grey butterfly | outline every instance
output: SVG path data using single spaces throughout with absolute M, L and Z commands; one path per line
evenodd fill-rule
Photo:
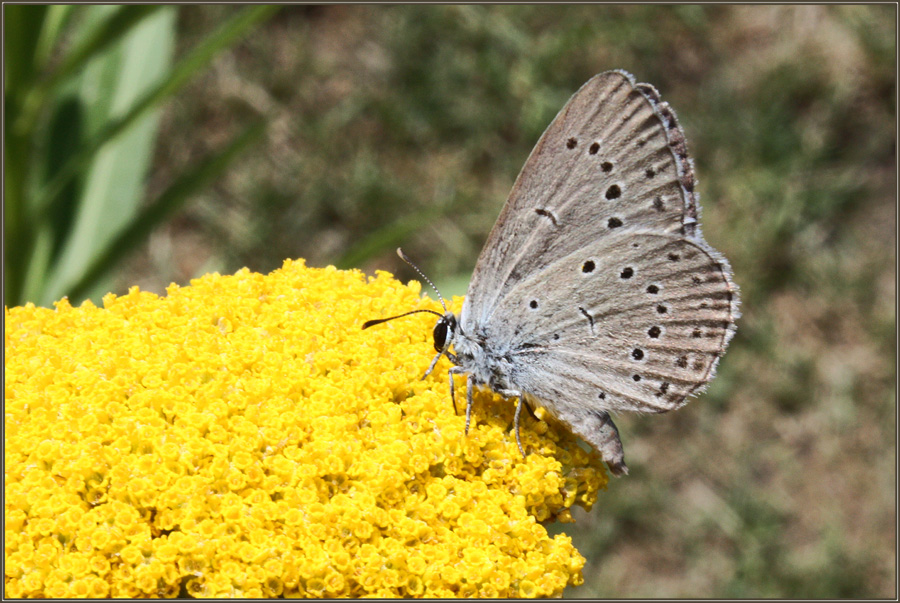
M 542 406 L 600 453 L 614 475 L 627 474 L 622 445 L 610 413 L 624 411 L 659 413 L 679 408 L 708 385 L 737 325 L 739 297 L 727 260 L 705 242 L 700 231 L 696 177 L 676 115 L 650 84 L 638 84 L 630 74 L 619 70 L 597 74 L 572 96 L 541 137 L 521 171 L 481 253 L 459 317 L 446 311 L 434 327 L 435 357 L 425 375 L 431 372 L 440 356 L 446 356 L 456 365 L 449 370 L 452 396 L 454 374 L 467 375 L 466 431 L 469 425 L 473 387 L 485 386 L 517 401 L 515 430 L 520 452 L 519 419 L 524 404 Z M 387 319 L 369 321 L 364 328 Z

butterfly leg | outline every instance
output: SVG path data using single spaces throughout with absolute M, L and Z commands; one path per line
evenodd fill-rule
M 521 454 L 523 458 L 526 456 L 522 445 L 520 440 L 519 425 L 519 420 L 522 408 L 524 404 L 524 400 L 522 396 L 520 396 L 518 402 L 515 413 L 514 422 L 515 435 L 517 444 Z
M 468 435 L 470 423 L 471 409 L 473 405 L 473 376 L 471 373 L 467 375 L 467 398 L 466 415 L 465 434 Z
M 463 374 L 463 371 L 458 367 L 454 366 L 448 370 L 449 378 L 449 384 L 451 399 L 453 406 L 455 415 L 458 415 L 458 411 L 455 400 L 455 393 L 454 376 L 458 374 Z
M 520 452 L 524 458 L 526 455 L 520 439 L 519 424 L 520 426 L 520 417 L 523 406 L 525 406 L 533 417 L 538 420 L 531 409 L 529 405 L 525 403 L 525 396 L 520 392 L 512 390 L 499 390 L 499 393 L 508 398 L 518 398 L 518 401 L 514 417 L 514 428 L 516 440 Z

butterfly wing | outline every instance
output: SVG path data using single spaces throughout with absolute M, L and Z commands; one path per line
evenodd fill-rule
M 548 263 L 541 271 L 526 278 L 505 294 L 487 328 L 487 339 L 511 356 L 512 380 L 520 391 L 528 392 L 562 419 L 581 407 L 615 411 L 662 412 L 683 406 L 688 396 L 701 390 L 713 378 L 716 365 L 734 330 L 735 293 L 722 258 L 704 243 L 675 235 L 640 232 L 618 232 L 593 241 L 576 252 Z
M 617 70 L 596 75 L 571 98 L 542 136 L 520 174 L 479 258 L 460 318 L 462 329 L 485 341 L 488 353 L 510 355 L 510 384 L 534 396 L 562 419 L 574 424 L 582 414 L 599 410 L 632 410 L 658 412 L 677 407 L 712 378 L 715 366 L 734 330 L 738 299 L 726 260 L 704 242 L 699 229 L 693 170 L 677 118 L 649 84 L 636 84 L 629 74 Z

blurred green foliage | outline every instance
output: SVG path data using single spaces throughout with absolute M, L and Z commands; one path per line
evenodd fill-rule
M 698 169 L 705 238 L 729 258 L 742 293 L 744 318 L 709 392 L 675 414 L 618 418 L 632 475 L 614 482 L 591 513 L 577 515 L 578 524 L 551 527 L 569 533 L 588 560 L 584 585 L 567 593 L 576 597 L 892 597 L 895 592 L 896 254 L 896 6 L 598 5 L 556 6 L 333 6 L 289 6 L 176 94 L 160 120 L 158 146 L 146 185 L 151 198 L 249 114 L 270 117 L 266 139 L 156 232 L 137 260 L 123 265 L 118 289 L 134 284 L 156 291 L 212 270 L 230 273 L 242 266 L 268 273 L 288 257 L 305 257 L 310 264 L 390 270 L 402 278 L 417 278 L 392 252 L 399 244 L 447 294 L 463 294 L 478 254 L 518 171 L 539 136 L 571 94 L 594 73 L 620 67 L 653 84 L 677 111 Z M 242 10 L 231 5 L 181 6 L 176 37 L 179 49 L 196 47 Z
M 4 212 L 5 225 L 4 302 L 8 305 L 31 301 L 45 306 L 65 295 L 96 298 L 112 287 L 108 275 L 132 251 L 145 243 L 150 232 L 188 199 L 189 194 L 222 170 L 238 151 L 262 132 L 255 124 L 224 150 L 183 175 L 166 193 L 142 211 L 145 182 L 154 148 L 160 106 L 215 54 L 274 11 L 270 8 L 247 9 L 234 17 L 191 53 L 172 66 L 177 8 L 158 6 L 59 6 L 5 5 L 5 71 Z

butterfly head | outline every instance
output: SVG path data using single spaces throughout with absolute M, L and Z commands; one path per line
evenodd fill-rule
M 361 328 L 365 329 L 380 323 L 421 312 L 426 312 L 434 314 L 440 317 L 433 330 L 434 347 L 437 353 L 425 374 L 425 378 L 431 373 L 440 357 L 445 354 L 452 362 L 457 363 L 457 357 L 449 352 L 449 348 L 454 342 L 458 333 L 458 323 L 455 315 L 447 309 L 446 303 L 432 281 L 398 248 L 397 252 L 400 258 L 414 269 L 424 279 L 428 282 L 435 291 L 444 310 L 444 314 L 428 309 L 415 310 L 391 317 L 367 321 Z
M 432 310 L 424 309 L 407 312 L 399 315 L 386 318 L 371 320 L 363 324 L 362 328 L 366 329 L 375 325 L 412 314 L 423 312 L 428 312 L 436 315 L 440 317 L 435 326 L 433 332 L 434 346 L 437 353 L 425 374 L 425 376 L 431 373 L 437 361 L 442 355 L 446 355 L 452 362 L 457 363 L 456 356 L 448 351 L 449 347 L 453 344 L 458 332 L 458 324 L 455 315 L 449 311 L 442 315 Z

